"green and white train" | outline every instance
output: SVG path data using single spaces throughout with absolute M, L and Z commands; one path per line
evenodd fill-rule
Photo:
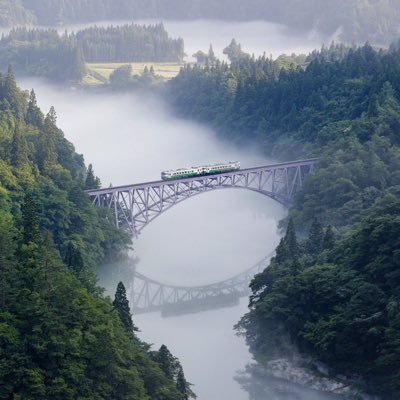
M 230 162 L 221 163 L 210 165 L 194 167 L 171 170 L 161 172 L 161 176 L 162 180 L 167 180 L 180 179 L 192 177 L 222 173 L 235 171 L 240 169 L 240 162 L 236 161 L 228 161 Z

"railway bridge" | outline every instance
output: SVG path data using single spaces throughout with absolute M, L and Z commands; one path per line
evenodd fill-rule
M 304 177 L 314 169 L 317 159 L 302 160 L 242 169 L 230 172 L 172 180 L 163 180 L 87 191 L 94 205 L 106 207 L 112 210 L 117 226 L 129 230 L 133 237 L 137 237 L 144 228 L 162 214 L 174 206 L 192 197 L 206 192 L 223 189 L 244 189 L 256 192 L 271 198 L 286 207 L 291 204 L 294 194 L 302 187 Z
M 94 205 L 111 209 L 117 226 L 129 230 L 133 237 L 137 236 L 146 226 L 172 207 L 192 197 L 203 193 L 221 189 L 243 189 L 250 190 L 271 198 L 286 207 L 290 205 L 296 192 L 302 188 L 304 177 L 314 170 L 317 159 L 302 160 L 262 166 L 237 170 L 230 172 L 171 180 L 163 180 L 87 191 Z M 240 296 L 248 295 L 248 286 L 254 274 L 264 269 L 271 253 L 255 265 L 240 274 L 222 281 L 202 286 L 177 286 L 164 284 L 148 277 L 136 271 L 133 280 L 130 284 L 131 307 L 134 313 L 150 312 L 167 308 L 178 309 L 180 305 L 187 305 L 191 306 L 208 304 L 214 300 L 236 298 Z

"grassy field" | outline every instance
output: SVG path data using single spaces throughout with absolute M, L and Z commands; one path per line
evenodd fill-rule
M 109 77 L 114 70 L 129 63 L 86 63 L 88 74 L 84 79 L 83 83 L 89 85 L 96 85 L 105 83 L 108 81 Z M 149 69 L 153 66 L 156 75 L 160 75 L 165 79 L 171 79 L 178 74 L 180 69 L 183 64 L 175 63 L 130 63 L 132 67 L 133 75 L 141 75 L 146 65 Z

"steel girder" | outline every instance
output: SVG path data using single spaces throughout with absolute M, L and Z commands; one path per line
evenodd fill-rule
M 218 282 L 206 285 L 198 286 L 177 286 L 164 284 L 147 277 L 142 274 L 135 272 L 134 278 L 129 289 L 130 295 L 130 306 L 133 312 L 137 314 L 161 310 L 165 305 L 169 305 L 205 299 L 212 296 L 217 296 L 225 294 L 235 293 L 241 296 L 248 296 L 249 292 L 249 283 L 255 274 L 262 271 L 273 254 L 272 252 L 250 268 L 243 272 L 231 278 Z
M 286 207 L 290 205 L 294 195 L 302 186 L 304 177 L 313 170 L 317 159 L 311 159 L 237 170 L 233 172 L 188 178 L 171 181 L 159 181 L 87 191 L 95 205 L 106 207 L 112 210 L 117 227 L 128 229 L 133 236 L 137 236 L 143 228 L 163 213 L 175 205 L 193 196 L 214 190 L 235 188 L 251 190 L 272 198 Z

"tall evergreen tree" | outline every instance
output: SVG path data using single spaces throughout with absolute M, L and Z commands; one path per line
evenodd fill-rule
M 25 119 L 26 123 L 29 124 L 33 125 L 37 127 L 41 127 L 44 119 L 43 114 L 37 104 L 36 94 L 35 93 L 33 89 L 32 89 L 30 93 L 29 103 L 28 104 L 28 108 Z
M 181 400 L 188 400 L 191 398 L 197 398 L 197 397 L 190 388 L 191 385 L 185 378 L 183 369 L 179 362 L 177 362 L 177 368 L 176 385 L 177 389 L 182 395 Z
M 158 352 L 157 357 L 157 361 L 160 366 L 160 367 L 168 379 L 174 379 L 174 378 L 176 374 L 176 359 L 171 353 L 167 347 L 167 346 L 163 344 L 159 349 Z
M 214 65 L 217 59 L 214 52 L 212 44 L 210 44 L 210 45 L 207 56 L 208 60 L 210 64 L 210 65 Z
M 290 258 L 294 259 L 298 257 L 300 254 L 300 248 L 298 243 L 296 234 L 295 229 L 294 222 L 292 218 L 290 218 L 284 240 L 287 247 L 288 254 Z
M 335 241 L 335 236 L 332 225 L 330 225 L 326 228 L 325 233 L 323 239 L 322 246 L 324 250 L 330 250 L 334 247 Z
M 313 255 L 317 255 L 322 251 L 322 247 L 324 236 L 324 232 L 322 226 L 318 220 L 319 219 L 315 218 L 312 223 L 310 230 L 308 239 L 306 243 L 306 249 L 309 254 Z
M 22 206 L 23 230 L 23 239 L 25 244 L 33 243 L 38 244 L 40 243 L 40 238 L 41 238 L 39 226 L 39 217 L 36 202 L 31 192 L 27 192 L 25 196 L 24 202 Z
M 24 99 L 21 93 L 18 89 L 15 76 L 14 71 L 11 65 L 9 65 L 7 73 L 5 77 L 4 90 L 5 88 L 5 95 L 7 100 L 15 114 L 18 120 L 22 120 L 24 113 Z
M 12 143 L 11 158 L 11 164 L 16 168 L 21 168 L 25 166 L 28 162 L 28 154 L 27 145 L 26 141 L 25 136 L 21 130 L 18 123 L 14 132 Z
M 279 243 L 276 249 L 276 253 L 274 259 L 278 264 L 284 263 L 286 260 L 290 258 L 288 252 L 287 246 L 285 240 L 285 238 L 281 238 Z
M 92 189 L 96 189 L 100 188 L 101 184 L 101 183 L 99 178 L 95 176 L 92 164 L 89 164 L 85 181 L 85 189 L 87 190 Z
M 11 214 L 4 211 L 5 210 L 0 210 L 0 309 L 4 309 L 5 303 L 6 303 L 9 291 L 9 272 L 14 266 L 16 261 L 15 257 L 16 245 L 17 232 L 14 225 L 14 221 Z
M 129 302 L 126 295 L 126 290 L 124 284 L 121 282 L 119 282 L 117 288 L 115 296 L 113 303 L 114 308 L 117 310 L 121 320 L 129 337 L 134 337 L 134 331 L 139 331 L 134 325 L 132 320 L 132 316 L 130 312 Z
M 54 106 L 51 106 L 48 113 L 46 115 L 45 122 L 51 123 L 52 125 L 56 126 L 57 120 L 57 115 Z

